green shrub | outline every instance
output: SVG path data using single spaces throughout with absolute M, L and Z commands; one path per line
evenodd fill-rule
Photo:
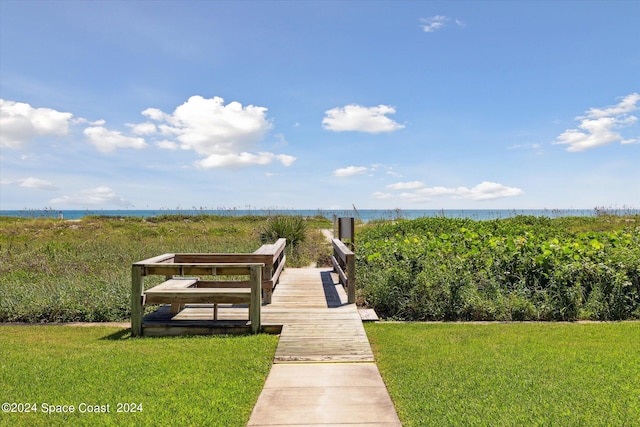
M 356 255 L 358 285 L 361 298 L 383 317 L 405 320 L 571 320 L 584 319 L 615 320 L 637 318 L 640 311 L 640 227 L 636 226 L 640 218 L 560 218 L 518 217 L 503 220 L 479 221 L 438 217 L 399 221 L 365 227 L 359 234 Z
M 296 216 L 280 215 L 269 218 L 265 226 L 263 226 L 260 236 L 263 243 L 273 243 L 280 238 L 287 238 L 287 245 L 290 245 L 294 247 L 305 241 L 307 232 L 307 224 L 302 216 Z

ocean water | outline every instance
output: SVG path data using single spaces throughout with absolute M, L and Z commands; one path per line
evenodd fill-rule
M 508 218 L 520 215 L 527 215 L 553 218 L 569 216 L 596 216 L 599 212 L 595 209 L 526 209 L 522 210 L 514 209 L 509 210 L 503 209 L 481 210 L 474 209 L 462 210 L 403 210 L 399 209 L 391 210 L 325 210 L 321 209 L 309 210 L 281 209 L 230 209 L 193 209 L 169 210 L 171 209 L 151 210 L 57 210 L 52 209 L 36 210 L 0 210 L 0 216 L 31 218 L 46 218 L 79 219 L 88 216 L 126 217 L 141 217 L 146 218 L 161 215 L 195 215 L 244 216 L 249 215 L 262 216 L 285 215 L 300 215 L 306 217 L 321 216 L 330 219 L 337 217 L 353 217 L 364 222 L 383 219 L 413 219 L 423 217 L 435 217 L 468 218 L 478 220 L 487 220 Z M 640 209 L 626 208 L 621 210 L 611 209 L 603 210 L 608 214 L 640 215 Z

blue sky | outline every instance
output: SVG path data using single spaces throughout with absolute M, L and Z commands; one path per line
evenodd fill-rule
M 416 1 L 235 1 L 0 1 L 0 9 L 0 209 L 99 209 L 222 208 L 377 209 L 557 209 L 605 207 L 640 207 L 640 1 L 460 1 L 456 2 Z

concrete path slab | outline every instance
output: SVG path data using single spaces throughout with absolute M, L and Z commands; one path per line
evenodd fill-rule
M 327 364 L 315 363 L 313 364 L 278 364 L 273 366 L 258 402 L 254 409 L 248 426 L 281 426 L 302 425 L 309 426 L 332 425 L 363 425 L 402 426 L 375 363 L 337 363 Z

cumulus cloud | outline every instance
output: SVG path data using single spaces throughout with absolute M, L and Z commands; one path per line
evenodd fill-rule
M 68 134 L 70 122 L 74 116 L 67 112 L 61 112 L 48 108 L 35 108 L 28 104 L 12 101 L 0 99 L 0 127 L 2 131 L 0 134 L 0 147 L 5 147 L 15 149 L 20 149 L 33 140 L 38 137 L 50 135 L 57 136 L 63 136 Z
M 523 190 L 515 187 L 510 187 L 497 183 L 484 181 L 472 188 L 461 187 L 457 187 L 453 193 L 456 197 L 473 200 L 491 200 L 501 198 L 517 196 L 523 194 Z M 442 193 L 446 195 L 451 193 Z
M 369 170 L 367 167 L 359 166 L 348 166 L 348 167 L 336 169 L 332 174 L 336 177 L 348 177 L 363 174 Z
M 356 131 L 374 134 L 386 132 L 390 132 L 404 128 L 405 126 L 398 123 L 386 116 L 389 114 L 395 114 L 395 108 L 385 105 L 380 105 L 373 107 L 366 107 L 358 105 L 348 105 L 341 108 L 337 107 L 326 111 L 322 122 L 324 129 L 337 132 L 350 131 Z
M 458 19 L 453 19 L 449 17 L 441 15 L 435 15 L 435 16 L 419 19 L 422 23 L 421 27 L 424 32 L 431 33 L 441 29 L 450 22 L 453 21 L 458 27 L 463 28 L 467 25 L 464 22 Z
M 200 96 L 193 96 L 169 114 L 155 108 L 148 108 L 141 113 L 158 124 L 149 122 L 141 125 L 134 125 L 133 129 L 161 135 L 165 139 L 156 145 L 162 148 L 175 149 L 177 145 L 184 150 L 192 150 L 205 157 L 196 164 L 203 168 L 233 167 L 268 164 L 276 160 L 288 167 L 295 161 L 295 157 L 264 152 L 254 153 L 259 143 L 272 126 L 266 117 L 267 108 L 250 105 L 245 107 L 238 102 L 231 102 L 225 105 L 223 98 L 217 97 L 207 99 Z M 280 135 L 279 140 L 284 142 L 284 136 Z
M 144 122 L 146 123 L 134 124 L 127 124 L 132 130 L 133 133 L 137 135 L 148 135 L 155 134 L 157 131 L 155 124 L 154 124 L 150 122 Z
M 114 151 L 118 148 L 129 148 L 140 149 L 144 148 L 148 145 L 143 138 L 137 137 L 132 137 L 124 135 L 118 131 L 110 130 L 101 126 L 87 127 L 83 132 L 88 142 L 96 147 L 97 150 L 104 153 L 110 153 Z
M 585 115 L 576 117 L 580 122 L 577 126 L 577 129 L 571 129 L 567 130 L 558 136 L 553 144 L 568 145 L 567 151 L 574 152 L 583 151 L 592 148 L 618 142 L 622 144 L 635 143 L 639 142 L 639 138 L 625 138 L 617 130 L 634 125 L 638 121 L 637 117 L 630 114 L 639 108 L 637 104 L 640 100 L 640 94 L 633 93 L 623 98 L 617 105 L 603 108 L 592 108 L 587 111 Z
M 400 182 L 393 184 L 387 185 L 387 188 L 395 190 L 406 190 L 415 189 L 419 188 L 424 187 L 424 183 L 423 183 L 419 181 L 412 181 L 410 182 Z
M 133 206 L 132 204 L 116 194 L 112 189 L 107 186 L 101 186 L 96 188 L 84 190 L 74 194 L 68 195 L 53 199 L 49 202 L 53 205 L 75 206 L 88 207 L 106 207 L 113 206 L 127 208 L 125 207 Z
M 518 196 L 524 193 L 522 189 L 514 187 L 510 187 L 497 183 L 485 181 L 471 188 L 462 186 L 458 187 L 447 187 L 439 186 L 425 187 L 423 183 L 417 181 L 387 185 L 387 188 L 394 190 L 405 190 L 397 196 L 402 199 L 414 203 L 421 203 L 430 201 L 435 197 L 441 197 L 448 196 L 455 199 L 464 199 L 477 201 L 490 200 L 501 198 Z M 390 198 L 391 194 L 378 192 L 372 195 L 376 198 Z

